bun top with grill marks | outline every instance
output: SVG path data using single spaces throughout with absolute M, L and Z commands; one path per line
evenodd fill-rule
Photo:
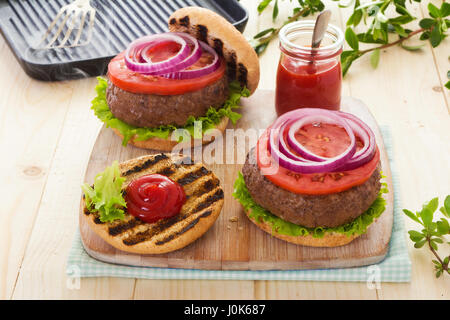
M 224 18 L 211 10 L 199 7 L 185 7 L 174 12 L 169 18 L 169 30 L 172 32 L 183 32 L 188 33 L 200 40 L 205 42 L 215 49 L 217 53 L 223 57 L 227 63 L 227 74 L 230 79 L 237 80 L 244 85 L 253 93 L 258 86 L 260 75 L 258 56 L 252 47 L 242 34 L 230 23 Z

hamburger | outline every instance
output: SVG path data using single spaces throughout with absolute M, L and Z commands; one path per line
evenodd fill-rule
M 234 196 L 242 205 L 246 214 L 253 223 L 266 232 L 277 238 L 299 245 L 319 247 L 330 247 L 341 246 L 349 243 L 366 232 L 368 228 L 385 210 L 385 201 L 381 194 L 387 192 L 386 184 L 381 179 L 380 153 L 377 147 L 373 132 L 365 123 L 355 116 L 344 112 L 315 109 L 299 109 L 284 114 L 259 138 L 257 146 L 250 150 L 234 187 Z
M 169 151 L 180 141 L 192 145 L 196 142 L 205 143 L 210 142 L 213 137 L 208 135 L 208 128 L 224 131 L 230 119 L 234 124 L 241 116 L 234 110 L 239 107 L 240 98 L 249 96 L 256 90 L 259 80 L 259 62 L 255 51 L 240 32 L 223 17 L 210 10 L 198 7 L 185 7 L 174 12 L 169 18 L 168 25 L 170 32 L 146 36 L 132 42 L 125 51 L 113 58 L 108 66 L 107 79 L 99 78 L 99 83 L 96 88 L 97 96 L 93 101 L 92 108 L 99 119 L 114 131 L 122 139 L 123 145 L 131 144 L 141 148 Z M 178 128 L 182 130 L 177 136 L 173 135 Z
M 214 223 L 220 214 L 224 200 L 224 193 L 219 180 L 215 174 L 204 167 L 202 163 L 193 163 L 190 159 L 179 155 L 162 153 L 160 154 L 143 156 L 120 163 L 116 162 L 97 175 L 93 185 L 84 184 L 80 218 L 85 220 L 92 231 L 113 247 L 126 252 L 141 254 L 160 254 L 180 249 L 190 244 L 203 235 Z

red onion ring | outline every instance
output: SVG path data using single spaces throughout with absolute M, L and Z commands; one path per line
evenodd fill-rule
M 202 41 L 198 41 L 200 44 L 200 46 L 203 50 L 208 52 L 214 56 L 213 61 L 208 65 L 198 69 L 190 70 L 183 70 L 167 74 L 163 74 L 162 76 L 170 79 L 190 79 L 199 77 L 213 72 L 220 67 L 220 62 L 219 57 L 216 51 L 211 47 Z
M 347 160 L 352 157 L 355 152 L 356 148 L 356 140 L 354 135 L 352 129 L 345 120 L 334 114 L 330 113 L 329 115 L 316 115 L 306 116 L 294 122 L 294 123 L 290 128 L 288 132 L 288 142 L 291 147 L 304 158 L 314 161 L 326 161 L 331 159 L 329 158 L 323 157 L 316 155 L 304 147 L 301 143 L 297 141 L 294 136 L 297 130 L 303 127 L 306 123 L 323 122 L 339 125 L 344 128 L 350 138 L 350 144 L 348 148 L 344 152 L 344 153 L 334 158 L 344 158 Z
M 144 74 L 153 74 L 153 75 L 172 72 L 181 70 L 177 67 L 179 63 L 184 61 L 190 55 L 190 49 L 186 42 L 182 37 L 170 34 L 171 33 L 163 33 L 161 34 L 156 34 L 140 38 L 132 42 L 126 50 L 125 57 L 125 61 L 128 68 L 133 71 Z M 166 60 L 157 63 L 141 62 L 137 57 L 137 53 L 141 53 L 144 48 L 163 41 L 172 41 L 180 44 L 181 47 L 178 53 L 174 56 Z
M 193 45 L 192 51 L 188 57 L 176 65 L 177 70 L 182 70 L 192 65 L 199 60 L 203 52 L 198 40 L 194 37 L 188 34 L 179 32 L 170 33 L 177 36 L 178 36 L 184 40 L 189 44 Z M 150 58 L 146 55 L 147 50 L 144 51 L 144 53 L 142 56 L 144 60 L 148 63 L 152 63 Z M 161 75 L 167 77 L 166 75 L 170 73 L 160 73 L 158 72 L 153 75 Z
M 278 118 L 270 129 L 269 138 L 269 149 L 272 157 L 281 166 L 289 170 L 300 173 L 316 173 L 331 172 L 339 170 L 350 170 L 360 166 L 372 159 L 375 153 L 375 149 L 376 144 L 374 135 L 370 128 L 355 116 L 342 112 L 332 111 L 323 109 L 303 108 L 286 113 Z M 350 144 L 344 152 L 337 156 L 332 158 L 323 157 L 316 155 L 305 148 L 295 139 L 294 135 L 296 131 L 306 124 L 317 121 L 339 125 L 345 129 L 350 139 Z M 364 147 L 356 153 L 356 140 L 355 133 L 364 141 Z M 297 155 L 290 151 L 284 140 L 284 133 L 289 126 L 287 141 L 290 147 L 300 155 Z
M 220 66 L 220 60 L 219 56 L 214 49 L 207 44 L 186 33 L 176 32 L 173 33 L 170 32 L 166 33 L 158 34 L 142 37 L 132 42 L 127 49 L 125 55 L 125 63 L 130 70 L 146 75 L 161 76 L 170 79 L 191 79 L 203 76 L 216 71 Z M 164 41 L 174 41 L 182 46 L 176 55 L 163 61 L 153 63 L 147 53 L 150 48 Z M 213 61 L 208 65 L 198 69 L 190 70 L 187 69 L 199 60 L 202 55 L 203 50 L 213 55 Z
M 352 128 L 356 133 L 363 141 L 364 145 L 361 149 L 357 151 L 351 159 L 339 169 L 344 171 L 347 170 L 351 170 L 361 166 L 368 162 L 372 159 L 376 152 L 376 145 L 375 136 L 373 132 L 370 127 L 354 115 L 347 113 L 343 112 L 339 112 L 339 115 L 345 118 Z

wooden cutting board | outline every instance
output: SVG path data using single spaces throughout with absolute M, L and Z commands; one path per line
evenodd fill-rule
M 386 210 L 379 219 L 370 226 L 367 233 L 345 246 L 333 248 L 318 248 L 298 246 L 275 238 L 255 226 L 245 215 L 240 205 L 232 196 L 234 182 L 242 166 L 246 153 L 254 145 L 234 146 L 234 158 L 238 164 L 228 164 L 233 157 L 223 152 L 223 164 L 206 165 L 207 168 L 214 171 L 221 181 L 225 194 L 225 203 L 221 214 L 211 229 L 195 242 L 180 250 L 163 255 L 140 255 L 123 252 L 112 247 L 95 234 L 84 221 L 80 218 L 80 231 L 83 244 L 88 254 L 97 259 L 106 262 L 134 266 L 228 270 L 275 270 L 335 268 L 361 266 L 376 263 L 382 260 L 387 253 L 393 222 L 393 188 L 389 163 L 381 135 L 376 122 L 369 110 L 361 101 L 351 98 L 344 98 L 342 102 L 342 110 L 355 114 L 369 125 L 374 130 L 381 155 L 382 170 L 390 192 L 384 195 L 387 201 Z M 123 147 L 119 138 L 109 129 L 102 127 L 92 151 L 85 178 L 86 182 L 93 183 L 95 175 L 103 170 L 115 160 L 122 161 L 150 153 L 158 153 L 129 146 Z M 264 129 L 276 119 L 274 107 L 274 91 L 258 90 L 252 97 L 242 100 L 242 117 L 235 127 L 229 123 L 228 128 L 241 128 L 245 131 L 249 128 Z M 221 147 L 227 145 L 226 136 L 213 142 L 209 146 Z

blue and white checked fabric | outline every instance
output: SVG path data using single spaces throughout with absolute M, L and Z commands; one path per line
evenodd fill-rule
M 76 235 L 68 257 L 66 273 L 71 277 L 117 277 L 151 279 L 205 279 L 228 280 L 293 280 L 316 281 L 379 282 L 409 282 L 411 277 L 411 264 L 406 243 L 407 236 L 404 227 L 401 206 L 399 202 L 399 182 L 397 177 L 395 161 L 393 154 L 392 139 L 388 128 L 381 127 L 385 145 L 390 160 L 394 189 L 394 224 L 388 254 L 382 262 L 369 266 L 339 269 L 272 271 L 253 271 L 249 270 L 234 271 L 162 268 L 144 267 L 134 267 L 111 264 L 99 261 L 89 256 L 83 248 L 79 232 Z

